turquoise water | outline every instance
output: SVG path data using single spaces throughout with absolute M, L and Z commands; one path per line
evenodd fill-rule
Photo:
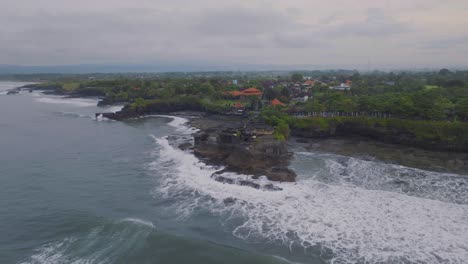
M 190 153 L 177 150 L 176 145 L 191 139 L 192 129 L 184 125 L 183 118 L 157 116 L 123 122 L 94 119 L 94 112 L 116 111 L 119 107 L 97 108 L 97 99 L 72 99 L 27 92 L 7 97 L 3 91 L 21 84 L 0 82 L 0 263 L 317 263 L 441 263 L 465 263 L 468 258 L 468 184 L 466 176 L 424 170 L 330 154 L 296 151 L 292 166 L 299 174 L 298 183 L 274 183 L 284 189 L 280 192 L 272 192 L 216 182 L 209 177 L 219 168 L 204 165 Z M 226 173 L 226 177 L 241 179 L 248 176 Z M 268 183 L 265 179 L 259 179 L 260 185 Z

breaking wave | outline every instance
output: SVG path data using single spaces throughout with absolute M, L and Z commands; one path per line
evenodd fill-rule
M 323 169 L 307 174 L 303 172 L 304 177 L 334 185 L 351 186 L 356 186 L 367 189 L 389 191 L 418 197 L 431 199 L 451 203 L 463 204 L 468 205 L 468 176 L 448 173 L 433 172 L 394 164 L 388 164 L 376 161 L 371 161 L 331 154 L 327 154 L 306 152 L 299 152 L 295 154 L 301 162 L 316 162 Z
M 154 225 L 150 222 L 144 220 L 133 218 L 127 218 L 119 221 L 109 222 L 101 225 L 92 229 L 88 232 L 82 235 L 72 236 L 59 241 L 53 242 L 36 249 L 34 254 L 26 261 L 21 264 L 51 264 L 74 263 L 78 264 L 93 263 L 107 264 L 108 263 L 115 263 L 122 260 L 128 253 L 143 247 L 146 239 L 154 230 Z
M 57 112 L 57 114 L 68 117 L 85 118 L 94 118 L 90 115 L 82 114 L 70 112 Z
M 322 257 L 332 263 L 465 263 L 468 257 L 468 207 L 464 202 L 463 186 L 459 189 L 441 189 L 432 198 L 421 192 L 422 186 L 406 191 L 386 187 L 384 183 L 378 176 L 386 173 L 387 178 L 397 175 L 410 179 L 411 175 L 404 176 L 412 169 L 395 166 L 387 173 L 380 162 L 360 164 L 364 161 L 352 160 L 339 166 L 326 159 L 319 169 L 313 168 L 305 169 L 296 183 L 285 183 L 277 184 L 284 190 L 272 192 L 214 181 L 211 175 L 220 169 L 203 163 L 190 153 L 182 151 L 172 146 L 167 138 L 155 138 L 157 158 L 151 165 L 153 169 L 163 173 L 165 177 L 157 188 L 157 194 L 163 197 L 178 201 L 176 208 L 181 217 L 188 217 L 197 209 L 208 209 L 214 214 L 222 216 L 227 225 L 231 224 L 233 235 L 248 241 L 258 241 L 283 244 L 291 248 L 301 246 L 308 252 L 321 252 Z M 439 185 L 449 184 L 446 175 L 434 173 L 434 181 L 439 181 Z M 339 175 L 352 178 L 337 185 Z M 249 177 L 232 173 L 224 173 L 225 177 Z M 456 193 L 460 196 L 443 196 L 451 192 Z M 332 179 L 327 181 L 326 175 Z M 303 158 L 297 155 L 297 159 Z
M 167 124 L 170 126 L 174 127 L 179 134 L 188 135 L 190 135 L 198 131 L 198 129 L 191 127 L 187 125 L 189 121 L 188 119 L 176 116 L 164 115 L 151 115 L 149 116 L 168 118 L 172 120 Z
M 74 106 L 79 107 L 87 107 L 96 106 L 97 104 L 97 100 L 95 99 L 74 98 L 57 97 L 40 97 L 35 99 L 36 101 L 44 103 L 53 104 L 62 104 Z
M 101 106 L 102 112 L 114 113 L 120 111 L 125 106 L 121 105 L 117 105 L 113 106 L 102 107 Z

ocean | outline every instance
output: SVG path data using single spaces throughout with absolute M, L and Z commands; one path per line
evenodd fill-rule
M 119 122 L 94 117 L 95 112 L 119 111 L 119 106 L 97 107 L 97 98 L 68 98 L 26 91 L 16 95 L 6 95 L 6 90 L 24 83 L 0 82 L 0 263 L 253 263 L 468 263 L 468 176 L 451 172 L 433 171 L 428 168 L 414 168 L 382 161 L 295 148 L 291 166 L 298 174 L 297 183 L 272 183 L 283 191 L 271 191 L 215 181 L 209 176 L 222 168 L 205 164 L 188 151 L 178 150 L 177 145 L 191 139 L 195 129 L 188 126 L 186 117 L 154 116 Z M 225 178 L 242 179 L 249 176 L 225 172 Z M 262 186 L 269 183 L 264 177 L 256 181 Z

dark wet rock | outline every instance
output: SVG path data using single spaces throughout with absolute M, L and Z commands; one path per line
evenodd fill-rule
M 227 184 L 237 184 L 237 185 L 249 187 L 268 191 L 282 191 L 283 189 L 270 183 L 266 184 L 262 186 L 261 184 L 256 182 L 252 180 L 246 179 L 238 180 L 223 176 L 216 173 L 211 176 L 213 177 L 215 181 Z
M 178 146 L 180 148 L 178 149 L 184 150 L 184 151 L 192 148 L 193 147 L 191 143 L 187 142 L 188 143 L 183 143 Z
M 17 94 L 20 92 L 17 90 L 9 90 L 7 93 L 7 95 L 12 95 Z
M 282 191 L 283 189 L 272 184 L 267 184 L 262 187 L 264 190 L 275 191 Z
M 215 181 L 228 184 L 233 184 L 236 182 L 233 179 L 222 176 L 216 175 L 215 174 L 212 176 L 215 180 Z
M 237 199 L 230 197 L 231 198 L 227 198 L 223 200 L 224 204 L 226 205 L 230 205 L 234 204 L 237 200 Z
M 304 138 L 297 138 L 296 141 L 298 143 L 307 143 L 310 141 L 308 139 Z
M 246 186 L 251 187 L 256 189 L 260 189 L 260 184 L 253 182 L 249 180 L 242 180 L 239 182 L 241 186 Z

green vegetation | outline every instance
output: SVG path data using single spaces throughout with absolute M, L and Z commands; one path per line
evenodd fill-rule
M 282 139 L 279 128 L 283 129 L 287 126 L 289 132 L 289 127 L 294 130 L 302 132 L 306 135 L 315 137 L 330 136 L 338 136 L 357 135 L 369 137 L 391 143 L 400 143 L 425 148 L 447 150 L 464 151 L 468 151 L 468 123 L 455 121 L 456 122 L 419 120 L 412 120 L 391 118 L 387 119 L 362 117 L 334 117 L 328 118 L 320 117 L 294 118 L 284 113 L 271 108 L 262 110 L 262 115 L 267 122 L 276 127 L 275 134 L 278 134 L 278 138 Z
M 354 133 L 358 131 L 366 136 L 387 140 L 407 135 L 408 140 L 417 144 L 424 142 L 431 146 L 438 144 L 445 145 L 450 148 L 457 144 L 467 149 L 466 144 L 468 113 L 468 71 L 452 71 L 444 69 L 439 71 L 412 73 L 407 72 L 393 73 L 376 72 L 364 74 L 354 71 L 309 71 L 289 73 L 268 72 L 256 73 L 174 73 L 156 74 L 80 75 L 48 76 L 50 82 L 34 85 L 36 89 L 53 90 L 58 93 L 80 96 L 97 96 L 102 98 L 100 104 L 126 103 L 125 110 L 138 114 L 165 111 L 193 110 L 224 114 L 228 113 L 234 104 L 244 106 L 249 110 L 261 110 L 261 115 L 267 122 L 275 127 L 275 136 L 280 140 L 285 140 L 297 131 L 308 131 L 312 134 L 331 135 L 342 133 L 344 128 Z M 360 117 L 305 118 L 295 118 L 290 115 L 297 112 L 372 113 L 391 118 L 379 119 Z M 249 87 L 254 87 L 264 92 L 263 98 L 241 96 L 235 98 L 226 91 L 242 90 Z M 352 83 L 351 89 L 343 91 L 329 89 L 342 83 Z M 276 109 L 268 106 L 274 98 L 288 105 Z M 296 99 L 309 95 L 309 100 L 302 102 Z M 314 80 L 305 85 L 304 76 Z

